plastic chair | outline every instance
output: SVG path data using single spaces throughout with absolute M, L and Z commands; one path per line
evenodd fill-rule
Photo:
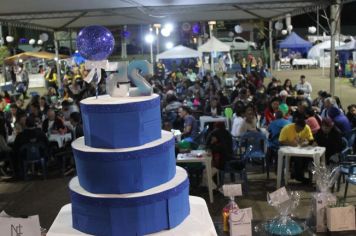
M 32 167 L 32 174 L 34 171 L 34 165 L 36 164 L 40 164 L 42 169 L 43 177 L 45 180 L 47 177 L 47 166 L 45 154 L 46 152 L 46 147 L 41 143 L 35 141 L 31 141 L 31 142 L 24 145 L 20 148 L 20 155 L 23 155 L 23 163 L 24 179 L 27 180 L 27 177 L 28 167 L 30 163 Z
M 266 135 L 261 132 L 257 131 L 249 131 L 242 135 L 242 136 L 240 140 L 243 151 L 242 155 L 244 159 L 252 161 L 253 160 L 263 160 L 262 171 L 265 172 L 265 166 L 267 170 L 267 179 L 269 179 L 269 163 L 266 159 L 266 146 L 267 140 Z
M 353 185 L 356 185 L 356 162 L 355 164 L 349 165 L 348 170 L 349 174 L 346 177 L 346 182 L 344 194 L 344 201 L 346 200 L 348 188 L 349 183 Z
M 341 179 L 342 177 L 345 181 L 345 176 L 349 175 L 349 167 L 354 164 L 356 164 L 356 156 L 354 155 L 352 155 L 352 147 L 349 147 L 348 145 L 348 141 L 347 139 L 343 137 L 342 140 L 343 145 L 343 149 L 339 156 L 340 158 L 340 174 L 338 178 L 337 185 L 337 191 L 341 190 L 340 189 Z
M 248 191 L 248 183 L 246 167 L 246 159 L 241 154 L 240 138 L 236 137 L 233 137 L 233 149 L 234 157 L 230 161 L 226 162 L 223 170 L 219 170 L 218 177 L 218 182 L 221 187 L 224 184 L 225 180 L 225 176 L 226 174 L 230 174 L 230 178 L 234 181 L 235 181 L 236 174 L 240 174 L 240 178 L 243 182 L 243 186 L 246 193 L 247 195 Z

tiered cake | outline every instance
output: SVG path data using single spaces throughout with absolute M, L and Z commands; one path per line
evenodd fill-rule
M 189 182 L 185 170 L 175 166 L 174 141 L 172 134 L 161 130 L 160 100 L 158 95 L 154 94 L 150 96 L 114 98 L 107 95 L 89 98 L 81 101 L 81 108 L 84 127 L 84 137 L 75 140 L 72 144 L 78 176 L 72 179 L 69 185 L 71 193 L 73 227 L 81 232 L 93 235 L 108 236 L 139 236 L 173 228 L 181 223 L 189 214 Z

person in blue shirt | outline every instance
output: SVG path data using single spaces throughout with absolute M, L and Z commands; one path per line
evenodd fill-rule
M 268 129 L 269 134 L 268 143 L 268 148 L 267 153 L 268 161 L 273 161 L 277 156 L 277 152 L 279 148 L 279 136 L 282 129 L 287 125 L 291 123 L 292 122 L 288 120 L 283 117 L 283 112 L 278 110 L 275 114 L 276 119 L 269 124 Z

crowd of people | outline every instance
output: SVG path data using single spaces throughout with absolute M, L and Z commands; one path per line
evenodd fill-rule
M 262 132 L 268 136 L 268 159 L 273 163 L 280 145 L 300 146 L 307 145 L 317 145 L 326 147 L 326 157 L 327 163 L 337 162 L 336 154 L 340 153 L 343 146 L 342 137 L 349 138 L 356 125 L 356 105 L 350 105 L 345 111 L 338 97 L 333 97 L 325 91 L 319 91 L 317 98 L 312 98 L 312 86 L 304 75 L 300 76 L 300 81 L 294 86 L 289 78 L 282 82 L 276 78 L 266 78 L 265 70 L 262 62 L 256 62 L 255 66 L 250 65 L 248 70 L 241 69 L 233 75 L 223 73 L 218 76 L 207 72 L 203 75 L 189 66 L 185 72 L 177 70 L 167 74 L 162 64 L 158 63 L 155 75 L 147 77 L 155 92 L 161 96 L 162 122 L 162 128 L 169 131 L 173 129 L 182 131 L 182 139 L 193 145 L 202 141 L 201 136 L 204 135 L 204 146 L 211 150 L 213 155 L 213 165 L 219 169 L 224 169 L 226 164 L 233 156 L 233 144 L 232 140 L 243 136 L 246 132 Z M 97 90 L 95 82 L 85 83 L 83 79 L 88 73 L 83 66 L 70 68 L 61 78 L 57 77 L 56 67 L 43 74 L 47 85 L 47 92 L 41 96 L 35 93 L 31 99 L 11 96 L 6 92 L 0 96 L 0 152 L 6 154 L 12 162 L 15 178 L 22 178 L 23 174 L 21 147 L 31 142 L 39 142 L 44 143 L 48 150 L 43 150 L 49 160 L 54 157 L 54 152 L 59 149 L 49 138 L 52 134 L 72 134 L 72 140 L 83 135 L 82 125 L 79 104 L 82 99 L 99 94 L 105 94 L 105 80 L 101 80 Z M 199 121 L 199 116 L 228 116 L 226 110 L 232 110 L 231 125 L 229 130 L 222 124 L 216 124 L 200 130 Z M 302 173 L 307 161 L 300 158 L 294 162 L 295 171 L 294 176 L 298 181 L 307 182 Z M 62 87 L 58 87 L 58 79 L 62 81 Z

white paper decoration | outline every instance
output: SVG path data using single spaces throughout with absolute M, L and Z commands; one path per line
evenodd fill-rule
M 233 32 L 229 32 L 228 35 L 230 37 L 234 37 L 234 33 Z
M 182 30 L 186 32 L 191 30 L 191 25 L 187 22 L 186 22 L 182 24 Z
M 275 29 L 278 30 L 282 30 L 283 28 L 283 23 L 279 21 L 278 20 L 275 24 Z
M 38 45 L 42 45 L 43 43 L 43 42 L 40 38 L 37 42 Z
M 243 28 L 239 25 L 236 25 L 234 28 L 235 32 L 238 34 L 242 33 L 243 32 Z
M 281 31 L 282 35 L 287 35 L 288 33 L 289 32 L 285 29 L 284 29 Z
M 29 42 L 30 45 L 34 45 L 36 42 L 36 40 L 34 39 L 30 39 Z
M 6 39 L 7 42 L 10 43 L 14 41 L 14 37 L 12 36 L 7 36 Z
M 287 29 L 289 30 L 287 31 L 292 31 L 293 30 L 293 26 L 292 25 L 288 25 Z
M 317 30 L 315 26 L 312 26 L 308 28 L 308 32 L 311 34 L 317 33 L 316 32 Z

